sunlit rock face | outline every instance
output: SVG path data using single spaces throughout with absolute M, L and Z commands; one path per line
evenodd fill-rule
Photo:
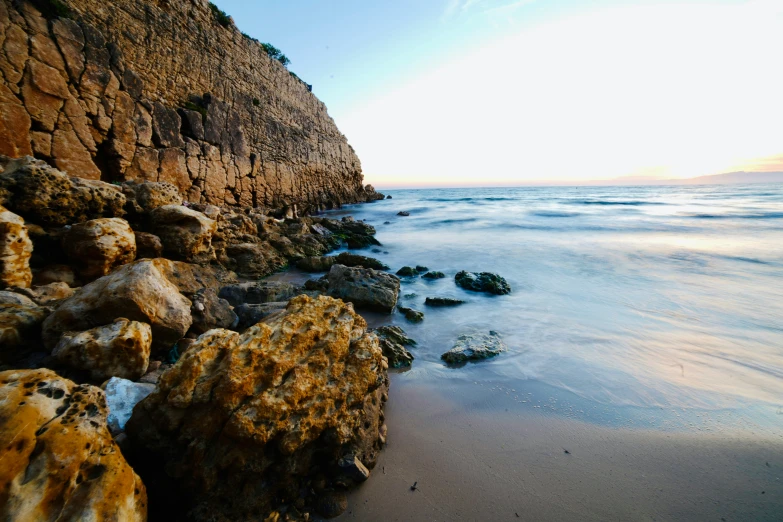
M 30 269 L 29 262 L 32 254 L 33 246 L 23 219 L 0 205 L 0 288 L 15 287 L 28 288 L 32 281 L 32 273 Z
M 329 488 L 345 488 L 360 479 L 355 470 L 373 466 L 385 435 L 382 408 L 388 384 L 387 365 L 375 335 L 366 333 L 366 323 L 349 305 L 333 298 L 300 296 L 293 299 L 283 313 L 274 314 L 241 334 L 225 330 L 213 330 L 201 336 L 172 369 L 163 375 L 156 391 L 137 406 L 125 430 L 149 462 L 164 461 L 168 480 L 153 479 L 154 484 L 178 484 L 193 510 L 191 516 L 202 521 L 217 513 L 228 519 L 241 519 L 252 513 L 269 513 L 279 502 L 294 501 L 300 497 L 311 503 Z
M 107 409 L 103 392 L 97 387 L 76 384 L 48 370 L 13 370 L 0 373 L 0 499 L 0 518 L 20 522 L 88 520 L 98 522 L 119 521 L 141 522 L 147 519 L 147 499 L 144 484 L 127 463 L 106 426 Z
M 192 202 L 274 208 L 293 214 L 382 198 L 371 186 L 364 187 L 360 161 L 321 103 L 302 82 L 276 61 L 269 58 L 259 43 L 244 37 L 232 24 L 221 25 L 205 0 L 185 2 L 141 2 L 134 0 L 68 0 L 68 17 L 47 13 L 48 21 L 31 2 L 0 1 L 0 32 L 3 36 L 0 63 L 0 154 L 16 157 L 34 156 L 75 177 L 92 180 L 167 182 Z

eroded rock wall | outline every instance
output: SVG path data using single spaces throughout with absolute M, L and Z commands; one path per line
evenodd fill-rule
M 319 100 L 280 64 L 268 58 L 259 44 L 243 36 L 233 25 L 220 26 L 205 0 L 166 1 L 162 0 L 64 0 L 70 12 L 66 17 L 44 17 L 36 6 L 48 5 L 47 1 L 0 0 L 0 153 L 12 156 L 34 155 L 73 176 L 110 181 L 171 181 L 191 202 L 274 208 L 294 207 L 303 212 L 373 199 L 374 191 L 363 188 L 360 161 Z

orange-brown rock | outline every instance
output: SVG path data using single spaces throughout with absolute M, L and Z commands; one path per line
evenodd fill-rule
M 37 348 L 40 344 L 40 332 L 41 324 L 47 315 L 45 310 L 36 306 L 27 304 L 8 304 L 0 304 L 0 361 L 13 361 L 19 359 L 29 351 Z
M 152 332 L 148 324 L 121 318 L 110 324 L 94 328 L 80 333 L 72 332 L 65 332 L 51 354 L 61 363 L 73 370 L 87 374 L 92 382 L 100 383 L 112 377 L 117 377 L 134 381 L 142 377 L 147 371 L 152 340 Z
M 127 463 L 106 427 L 107 411 L 103 392 L 98 388 L 86 385 L 79 386 L 49 370 L 13 370 L 0 373 L 0 504 L 0 519 L 22 522 L 55 521 L 84 521 L 106 522 L 115 521 L 142 522 L 147 519 L 147 503 L 145 486 Z
M 215 255 L 211 240 L 217 229 L 217 225 L 215 221 L 206 217 L 203 213 L 190 209 L 182 205 L 166 205 L 154 209 L 150 215 L 152 232 L 159 237 L 162 243 L 164 253 L 176 259 L 195 262 L 208 262 L 214 259 Z
M 383 438 L 382 404 L 388 384 L 387 365 L 374 335 L 366 333 L 366 323 L 349 305 L 333 298 L 300 296 L 292 300 L 284 312 L 273 315 L 241 334 L 224 330 L 207 331 L 161 379 L 156 391 L 137 405 L 125 431 L 151 463 L 163 459 L 169 478 L 157 483 L 178 484 L 194 508 L 189 517 L 197 520 L 216 519 L 236 520 L 271 512 L 278 501 L 296 500 L 301 490 L 306 492 L 306 502 L 314 502 L 308 483 L 316 467 L 331 486 L 353 482 L 344 463 L 350 461 L 372 468 Z
M 160 259 L 138 261 L 121 267 L 110 274 L 88 284 L 72 297 L 63 302 L 45 321 L 43 327 L 43 341 L 50 350 L 58 343 L 62 334 L 69 331 L 84 331 L 98 324 L 109 324 L 121 317 L 151 325 L 153 348 L 168 351 L 186 333 L 192 322 L 190 311 L 191 303 L 165 275 L 166 270 L 172 270 L 170 261 Z
M 17 215 L 0 206 L 0 288 L 15 287 L 25 288 L 30 286 L 32 281 L 32 274 L 29 264 L 33 249 L 33 245 L 30 239 L 23 219 Z
M 63 239 L 63 247 L 67 255 L 79 269 L 82 280 L 86 282 L 108 274 L 117 267 L 128 263 L 134 260 L 136 256 L 136 241 L 134 232 L 126 221 L 120 218 L 102 218 L 74 225 L 65 235 Z

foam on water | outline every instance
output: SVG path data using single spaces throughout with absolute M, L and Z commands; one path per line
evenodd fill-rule
M 743 186 L 651 187 L 588 187 L 394 190 L 392 200 L 350 207 L 331 213 L 334 217 L 349 214 L 376 226 L 382 246 L 374 255 L 393 267 L 424 265 L 447 274 L 446 280 L 404 280 L 402 294 L 417 294 L 400 302 L 426 312 L 424 323 L 410 326 L 401 316 L 370 318 L 375 321 L 401 324 L 419 343 L 414 368 L 401 379 L 493 380 L 525 391 L 537 386 L 560 390 L 565 398 L 588 408 L 595 405 L 651 411 L 674 408 L 696 411 L 733 412 L 751 422 L 774 430 L 783 428 L 783 185 L 749 185 Z M 462 332 L 491 330 L 502 333 L 511 351 L 492 360 L 455 369 L 443 366 L 439 358 Z M 467 292 L 455 286 L 453 277 L 460 270 L 499 272 L 513 287 L 512 295 L 497 297 Z M 468 301 L 457 308 L 431 309 L 422 304 L 427 296 L 448 296 Z M 411 217 L 397 217 L 398 211 L 410 211 Z

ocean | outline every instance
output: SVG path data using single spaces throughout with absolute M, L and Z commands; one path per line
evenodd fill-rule
M 646 187 L 551 187 L 390 190 L 391 199 L 371 204 L 349 206 L 330 215 L 350 215 L 376 226 L 382 247 L 364 253 L 381 259 L 395 271 L 402 266 L 424 265 L 447 274 L 446 280 L 403 279 L 400 303 L 425 312 L 424 323 L 409 325 L 401 315 L 369 317 L 372 324 L 399 324 L 418 341 L 413 368 L 402 378 L 420 380 L 492 381 L 524 405 L 535 406 L 601 423 L 654 426 L 667 429 L 726 429 L 736 426 L 783 431 L 783 184 Z M 439 358 L 460 334 L 499 331 L 510 350 L 494 359 L 457 368 L 446 367 Z M 454 276 L 459 270 L 496 272 L 506 278 L 514 291 L 509 296 L 492 296 L 465 291 L 455 285 Z M 461 307 L 434 309 L 422 304 L 430 296 L 454 297 L 468 301 Z M 409 211 L 410 217 L 397 216 L 398 211 Z

